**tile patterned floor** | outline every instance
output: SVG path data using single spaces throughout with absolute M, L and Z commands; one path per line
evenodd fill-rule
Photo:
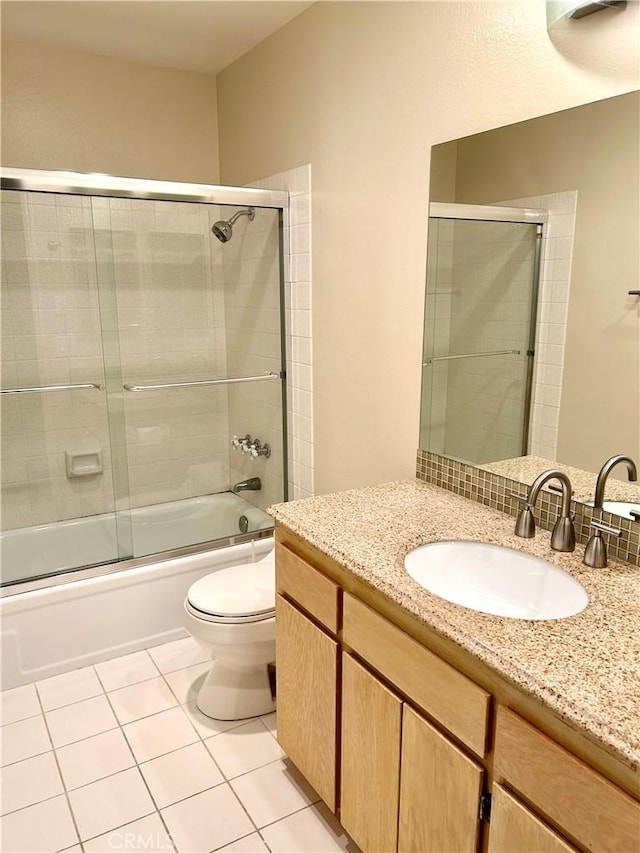
M 276 714 L 245 721 L 218 722 L 201 715 L 195 704 L 196 691 L 208 668 L 206 656 L 190 637 L 4 692 L 0 696 L 2 745 L 0 843 L 3 853 L 78 851 L 82 853 L 117 853 L 134 850 L 149 853 L 207 853 L 217 850 L 239 853 L 326 853 L 358 851 L 336 821 L 284 755 L 276 740 Z

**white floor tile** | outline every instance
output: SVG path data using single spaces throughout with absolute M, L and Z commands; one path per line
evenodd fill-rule
M 120 729 L 111 730 L 60 748 L 56 750 L 58 759 L 65 784 L 68 790 L 83 786 L 133 766 L 135 761 L 125 738 Z
M 203 681 L 211 666 L 211 662 L 202 663 L 169 673 L 164 677 L 181 704 L 191 703 L 195 703 L 199 689 Z
M 3 817 L 0 823 L 0 829 L 3 850 L 12 853 L 39 853 L 63 850 L 77 843 L 78 839 L 65 796 L 59 796 Z
M 191 637 L 178 640 L 149 649 L 149 653 L 155 662 L 159 670 L 164 674 L 202 662 L 211 661 L 211 656 Z
M 249 819 L 227 784 L 223 784 L 162 810 L 163 817 L 179 853 L 202 853 L 213 850 L 251 833 L 254 828 Z
M 2 769 L 0 789 L 2 793 L 2 814 L 24 808 L 63 793 L 63 786 L 53 753 L 49 752 L 11 765 Z
M 105 690 L 110 691 L 158 677 L 159 673 L 157 668 L 146 651 L 138 652 L 96 664 L 95 668 Z
M 116 714 L 121 724 L 125 724 L 144 717 L 160 712 L 177 705 L 177 701 L 161 677 L 123 688 L 109 693 L 109 698 Z
M 139 772 L 135 767 L 70 792 L 69 797 L 78 826 L 81 840 L 92 838 L 155 811 L 154 806 Z
M 10 724 L 40 714 L 41 710 L 34 684 L 27 685 L 4 691 L 0 695 L 0 725 Z
M 84 843 L 85 853 L 133 853 L 135 851 L 145 851 L 145 853 L 173 853 L 173 846 L 162 821 L 157 813 L 125 825 Z
M 218 849 L 218 853 L 246 853 L 269 853 L 268 849 L 260 835 L 256 833 L 254 833 Z
M 343 831 L 340 825 L 323 803 L 306 808 L 260 831 L 272 853 L 331 853 L 341 851 L 349 851 L 355 853 L 358 849 Z
M 153 797 L 158 808 L 165 807 L 224 782 L 224 778 L 216 766 L 209 753 L 202 743 L 198 742 L 143 764 L 140 767 Z
M 36 686 L 45 712 L 103 694 L 103 689 L 92 666 L 77 670 L 37 682 Z
M 228 780 L 232 778 L 284 757 L 284 753 L 271 735 L 260 722 L 256 720 L 205 740 L 205 744 Z
M 224 721 L 216 720 L 203 714 L 199 709 L 195 703 L 189 703 L 182 706 L 184 711 L 200 736 L 204 739 L 237 727 L 246 723 L 247 720 Z
M 45 725 L 44 719 L 41 715 L 7 725 L 2 727 L 0 734 L 2 745 L 2 765 L 20 761 L 38 754 L 51 750 L 51 743 Z
M 319 800 L 317 793 L 312 789 L 297 770 L 288 761 L 276 761 L 233 780 L 231 785 L 256 826 L 260 828 L 277 821 Z
M 46 713 L 46 717 L 53 743 L 56 748 L 63 746 L 117 727 L 117 721 L 105 696 L 103 695 Z
M 277 737 L 277 724 L 276 713 L 274 713 L 262 716 L 259 719 L 263 724 L 271 733 L 275 737 Z
M 138 762 L 147 761 L 198 741 L 198 735 L 181 708 L 176 707 L 166 711 L 138 720 L 123 727 L 127 739 Z

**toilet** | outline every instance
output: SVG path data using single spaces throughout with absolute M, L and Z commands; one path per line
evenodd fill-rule
M 272 712 L 275 708 L 270 682 L 268 665 L 275 661 L 275 550 L 256 562 L 234 566 L 214 572 L 198 580 L 190 587 L 184 602 L 185 626 L 189 632 L 212 656 L 213 664 L 198 693 L 197 705 L 206 716 L 221 720 L 237 720 Z

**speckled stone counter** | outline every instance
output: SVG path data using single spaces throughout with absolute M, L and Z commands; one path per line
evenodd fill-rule
M 569 476 L 573 489 L 573 496 L 575 500 L 585 503 L 593 503 L 597 474 L 537 456 L 522 456 L 477 466 L 484 470 L 530 485 L 541 472 L 554 468 L 560 469 Z M 624 474 L 626 468 L 622 465 L 614 469 L 616 474 L 607 478 L 606 487 L 606 499 L 612 501 L 638 501 L 640 496 L 640 483 L 616 479 L 616 475 Z
M 442 635 L 463 647 L 518 687 L 538 698 L 570 724 L 579 728 L 631 766 L 640 767 L 640 568 L 611 560 L 607 569 L 593 569 L 582 565 L 582 545 L 571 555 L 550 550 L 550 533 L 540 530 L 532 541 L 514 537 L 514 518 L 426 483 L 402 481 L 272 506 L 268 511 L 275 519 Z M 526 621 L 487 615 L 446 602 L 419 586 L 404 570 L 403 562 L 406 552 L 429 541 L 464 539 L 498 544 L 533 554 L 567 570 L 583 584 L 589 594 L 589 605 L 582 613 L 568 619 L 549 621 Z

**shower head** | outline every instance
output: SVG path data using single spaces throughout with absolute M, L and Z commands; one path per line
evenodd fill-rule
M 235 214 L 227 221 L 218 221 L 212 226 L 211 230 L 215 237 L 223 243 L 228 242 L 232 236 L 232 226 L 239 217 L 245 215 L 249 218 L 249 221 L 253 221 L 255 214 L 255 208 L 251 207 L 239 211 Z

